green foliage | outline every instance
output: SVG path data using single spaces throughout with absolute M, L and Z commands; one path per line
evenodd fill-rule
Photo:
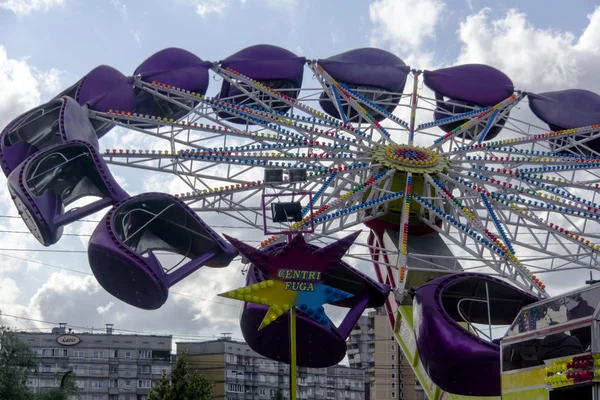
M 213 383 L 208 380 L 205 375 L 197 371 L 192 373 L 189 368 L 189 358 L 185 350 L 178 358 L 171 371 L 170 381 L 164 372 L 162 378 L 155 387 L 150 390 L 148 400 L 212 400 Z
M 26 386 L 26 381 L 29 372 L 36 371 L 39 364 L 39 360 L 36 353 L 30 349 L 28 345 L 17 337 L 15 333 L 8 328 L 2 326 L 0 329 L 0 399 L 20 399 L 29 400 L 34 399 L 34 392 Z
M 274 396 L 273 400 L 284 400 L 284 398 L 283 391 L 280 389 L 278 389 L 275 394 L 275 398 Z
M 0 326 L 0 399 L 39 400 L 65 400 L 69 399 L 71 395 L 75 394 L 77 390 L 73 377 L 70 375 L 65 378 L 63 387 L 40 393 L 34 393 L 31 389 L 26 386 L 27 375 L 38 370 L 39 362 L 39 356 L 30 348 L 28 344 L 20 340 L 15 333 L 8 328 Z

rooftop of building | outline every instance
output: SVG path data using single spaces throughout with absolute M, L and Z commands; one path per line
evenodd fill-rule
M 59 323 L 59 326 L 52 328 L 48 332 L 40 331 L 18 330 L 13 331 L 16 333 L 31 335 L 38 335 L 42 336 L 47 335 L 74 335 L 78 336 L 89 335 L 99 336 L 138 337 L 152 337 L 168 339 L 172 339 L 173 335 L 166 335 L 146 334 L 138 332 L 134 332 L 125 330 L 115 329 L 113 324 L 106 324 L 104 328 L 100 328 L 96 329 L 92 327 L 90 331 L 75 331 L 71 328 L 69 328 L 67 323 Z

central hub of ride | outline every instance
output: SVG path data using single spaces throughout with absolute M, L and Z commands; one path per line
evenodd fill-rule
M 428 173 L 433 174 L 447 170 L 449 162 L 447 158 L 431 150 L 415 146 L 391 144 L 391 145 L 374 148 L 373 157 L 374 162 L 380 163 L 386 167 L 391 169 L 395 169 L 399 171 L 410 172 L 417 174 Z

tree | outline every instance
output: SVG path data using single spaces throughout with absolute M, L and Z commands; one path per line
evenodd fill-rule
M 213 388 L 214 384 L 208 380 L 206 376 L 198 371 L 190 372 L 189 365 L 189 358 L 186 350 L 178 358 L 171 370 L 170 380 L 164 371 L 162 377 L 156 386 L 150 390 L 148 400 L 212 400 L 213 396 Z
M 29 348 L 29 346 L 18 338 L 15 333 L 8 328 L 1 326 L 0 329 L 0 399 L 22 399 L 27 400 L 34 399 L 34 394 L 32 390 L 26 386 L 27 377 L 30 372 L 37 371 L 39 360 L 37 354 Z
M 0 399 L 44 400 L 66 400 L 77 391 L 76 385 L 72 376 L 67 376 L 64 380 L 60 388 L 36 394 L 26 385 L 27 378 L 29 374 L 38 370 L 39 364 L 39 356 L 30 348 L 28 344 L 19 339 L 17 335 L 8 328 L 0 325 Z
M 274 396 L 273 400 L 284 400 L 284 398 L 283 391 L 281 389 L 277 389 L 276 393 L 275 394 L 275 398 Z

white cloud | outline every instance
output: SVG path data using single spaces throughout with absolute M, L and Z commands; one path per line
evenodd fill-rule
M 210 14 L 223 14 L 227 6 L 227 0 L 203 0 L 196 5 L 196 10 L 197 14 L 204 18 Z
M 57 6 L 61 6 L 65 4 L 65 0 L 0 0 L 0 9 L 4 9 L 9 10 L 19 15 L 26 15 L 36 11 L 47 11 L 51 8 Z
M 118 0 L 111 0 L 110 2 L 115 9 L 125 17 L 127 17 L 127 5 Z
M 64 72 L 54 68 L 49 69 L 51 70 L 45 71 L 40 71 L 34 68 L 34 74 L 39 84 L 41 92 L 46 93 L 54 97 L 63 88 L 64 84 Z
M 442 11 L 446 5 L 442 0 L 377 0 L 369 6 L 369 16 L 371 21 L 375 26 L 371 36 L 372 45 L 377 46 L 385 45 L 396 51 L 403 52 L 410 50 L 417 50 L 427 38 L 435 38 L 435 29 Z
M 516 10 L 509 10 L 504 17 L 497 19 L 490 19 L 490 9 L 484 9 L 477 13 L 469 16 L 461 23 L 458 32 L 462 45 L 456 64 L 471 63 L 484 63 L 495 67 L 507 73 L 520 89 L 537 91 L 563 89 L 574 87 L 584 87 L 592 90 L 600 88 L 595 63 L 600 52 L 600 7 L 588 16 L 589 24 L 579 37 L 570 32 L 563 32 L 537 28 L 528 20 L 526 15 Z

